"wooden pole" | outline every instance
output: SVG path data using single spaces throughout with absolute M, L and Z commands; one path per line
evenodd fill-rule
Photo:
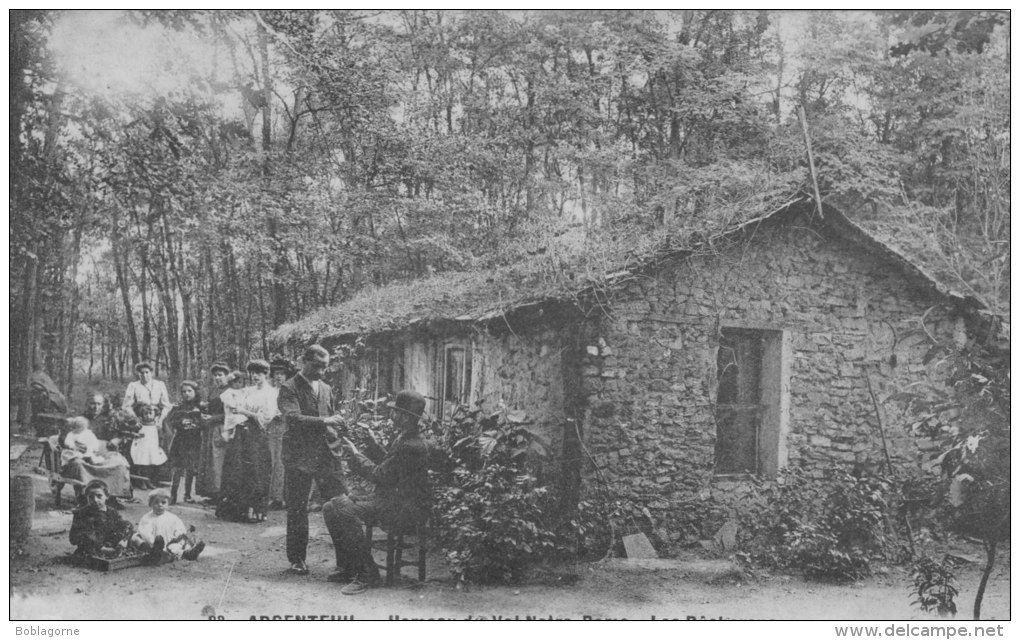
M 810 173 L 813 185 L 819 219 L 824 219 L 822 207 L 822 203 L 813 156 L 812 148 L 809 135 L 806 113 L 803 105 L 799 105 L 799 112 L 806 147 Z

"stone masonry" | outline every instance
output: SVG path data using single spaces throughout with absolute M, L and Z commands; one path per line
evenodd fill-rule
M 490 411 L 500 407 L 527 412 L 554 455 L 543 467 L 554 469 L 568 418 L 577 418 L 582 432 L 585 492 L 604 488 L 630 506 L 635 517 L 647 510 L 670 539 L 710 535 L 729 504 L 752 488 L 751 478 L 715 474 L 718 356 L 722 329 L 733 328 L 768 331 L 783 336 L 784 408 L 777 464 L 799 468 L 812 477 L 823 478 L 836 469 L 878 472 L 886 462 L 872 389 L 879 403 L 889 457 L 896 468 L 923 467 L 933 444 L 913 439 L 886 399 L 911 383 L 938 384 L 939 374 L 923 361 L 933 338 L 959 342 L 963 326 L 944 299 L 908 276 L 892 258 L 875 254 L 802 217 L 782 223 L 769 221 L 744 237 L 717 244 L 713 251 L 670 260 L 656 270 L 606 291 L 605 312 L 583 319 L 578 315 L 545 317 L 540 321 L 500 322 L 491 327 L 448 324 L 380 336 L 352 367 L 362 373 L 343 387 L 387 388 L 371 381 L 373 370 L 385 379 L 387 354 L 409 340 L 438 346 L 452 339 L 472 343 L 472 397 Z M 716 511 L 712 521 L 692 524 L 693 514 Z
M 602 474 L 586 473 L 586 485 L 606 478 L 612 490 L 636 508 L 645 507 L 672 532 L 690 505 L 726 502 L 728 497 L 747 490 L 748 481 L 714 476 L 716 426 L 715 413 L 720 327 L 760 327 L 787 331 L 790 339 L 789 421 L 785 436 L 787 463 L 821 479 L 834 468 L 878 470 L 884 463 L 880 431 L 867 380 L 880 400 L 890 456 L 894 465 L 920 466 L 927 456 L 881 402 L 898 389 L 920 380 L 936 383 L 937 376 L 922 361 L 930 343 L 919 325 L 923 315 L 927 331 L 941 339 L 951 339 L 960 329 L 937 298 L 920 292 L 888 259 L 871 255 L 856 246 L 803 225 L 760 227 L 752 238 L 732 242 L 715 253 L 688 257 L 613 293 L 611 315 L 590 326 L 582 367 L 587 444 Z

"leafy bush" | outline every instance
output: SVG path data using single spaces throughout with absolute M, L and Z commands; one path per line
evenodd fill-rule
M 523 414 L 499 412 L 484 416 L 480 410 L 470 412 L 463 408 L 457 410 L 449 424 L 444 425 L 444 434 L 456 466 L 441 482 L 434 511 L 437 536 L 445 551 L 457 582 L 505 583 L 521 581 L 529 564 L 557 555 L 561 539 L 547 521 L 546 508 L 549 503 L 549 492 L 527 468 L 529 452 L 538 457 L 544 456 L 545 448 L 538 436 L 526 428 Z
M 755 564 L 803 571 L 809 578 L 842 581 L 859 579 L 870 574 L 871 558 L 882 554 L 885 540 L 883 527 L 887 505 L 884 495 L 888 488 L 884 482 L 875 478 L 857 478 L 844 473 L 826 481 L 812 480 L 796 470 L 784 472 L 776 482 L 761 485 L 755 498 L 741 510 L 741 525 L 748 533 L 741 541 L 744 558 Z
M 911 603 L 917 605 L 925 612 L 935 611 L 940 615 L 956 615 L 957 609 L 955 598 L 958 594 L 958 589 L 952 567 L 944 562 L 938 562 L 928 556 L 922 556 L 915 561 L 912 568 L 913 588 L 913 594 L 917 597 Z
M 944 385 L 915 386 L 893 397 L 913 418 L 907 429 L 915 435 L 936 440 L 940 449 L 931 462 L 941 470 L 941 488 L 935 494 L 946 524 L 959 532 L 980 537 L 985 551 L 985 564 L 974 601 L 973 618 L 980 619 L 983 596 L 994 567 L 998 543 L 1009 538 L 1011 505 L 1011 429 L 1010 352 L 1007 345 L 994 343 L 994 327 L 990 327 L 989 343 L 961 350 L 952 345 L 933 343 L 924 361 L 931 362 L 945 375 Z
M 597 560 L 605 557 L 617 540 L 611 522 L 622 515 L 623 508 L 620 502 L 613 500 L 588 499 L 579 501 L 576 510 L 570 519 L 566 521 L 556 530 L 557 544 L 555 552 L 557 556 L 575 557 L 582 560 Z
M 810 519 L 821 503 L 823 492 L 818 482 L 806 476 L 799 469 L 786 469 L 772 482 L 758 481 L 755 494 L 738 505 L 739 534 L 738 545 L 743 551 L 739 555 L 752 564 L 783 568 L 788 567 L 791 561 L 788 539 L 801 528 L 805 519 Z

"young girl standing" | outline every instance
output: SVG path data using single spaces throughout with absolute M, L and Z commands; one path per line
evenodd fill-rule
M 202 433 L 200 398 L 197 382 L 186 380 L 181 383 L 181 403 L 173 408 L 166 419 L 166 424 L 172 435 L 172 439 L 169 448 L 169 459 L 172 475 L 172 481 L 170 497 L 170 505 L 176 504 L 180 480 L 184 478 L 184 502 L 193 503 L 192 493 L 201 455 Z
M 159 467 L 167 461 L 167 457 L 159 444 L 159 428 L 157 407 L 147 403 L 139 403 L 135 405 L 134 411 L 140 420 L 139 430 L 132 442 L 130 452 L 132 464 L 136 468 L 136 472 L 153 482 L 157 479 Z

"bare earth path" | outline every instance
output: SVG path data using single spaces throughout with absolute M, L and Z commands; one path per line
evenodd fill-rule
M 179 504 L 173 510 L 187 522 L 196 526 L 209 547 L 199 562 L 179 562 L 159 568 L 139 567 L 104 573 L 68 564 L 70 513 L 56 509 L 43 478 L 36 478 L 36 519 L 24 554 L 12 558 L 10 568 L 10 612 L 12 620 L 81 619 L 197 619 L 215 615 L 234 620 L 265 616 L 351 616 L 355 619 L 504 617 L 649 619 L 655 618 L 826 619 L 934 619 L 909 605 L 908 576 L 901 568 L 853 585 L 818 584 L 784 576 L 749 581 L 726 574 L 692 571 L 689 565 L 666 561 L 640 563 L 617 560 L 578 565 L 567 571 L 578 577 L 561 583 L 511 587 L 473 587 L 465 591 L 454 589 L 440 557 L 430 557 L 429 580 L 425 585 L 373 590 L 353 598 L 340 595 L 338 586 L 324 581 L 332 566 L 332 550 L 319 513 L 311 514 L 312 540 L 309 549 L 310 577 L 288 575 L 284 551 L 284 511 L 273 511 L 265 524 L 249 525 L 218 521 L 209 508 Z M 1009 555 L 1007 547 L 994 574 L 984 604 L 984 619 L 1009 618 Z M 978 566 L 970 565 L 961 573 L 960 619 L 967 619 L 978 580 Z M 145 510 L 144 503 L 130 504 L 123 517 L 136 522 Z M 65 504 L 70 502 L 70 490 L 65 488 Z

